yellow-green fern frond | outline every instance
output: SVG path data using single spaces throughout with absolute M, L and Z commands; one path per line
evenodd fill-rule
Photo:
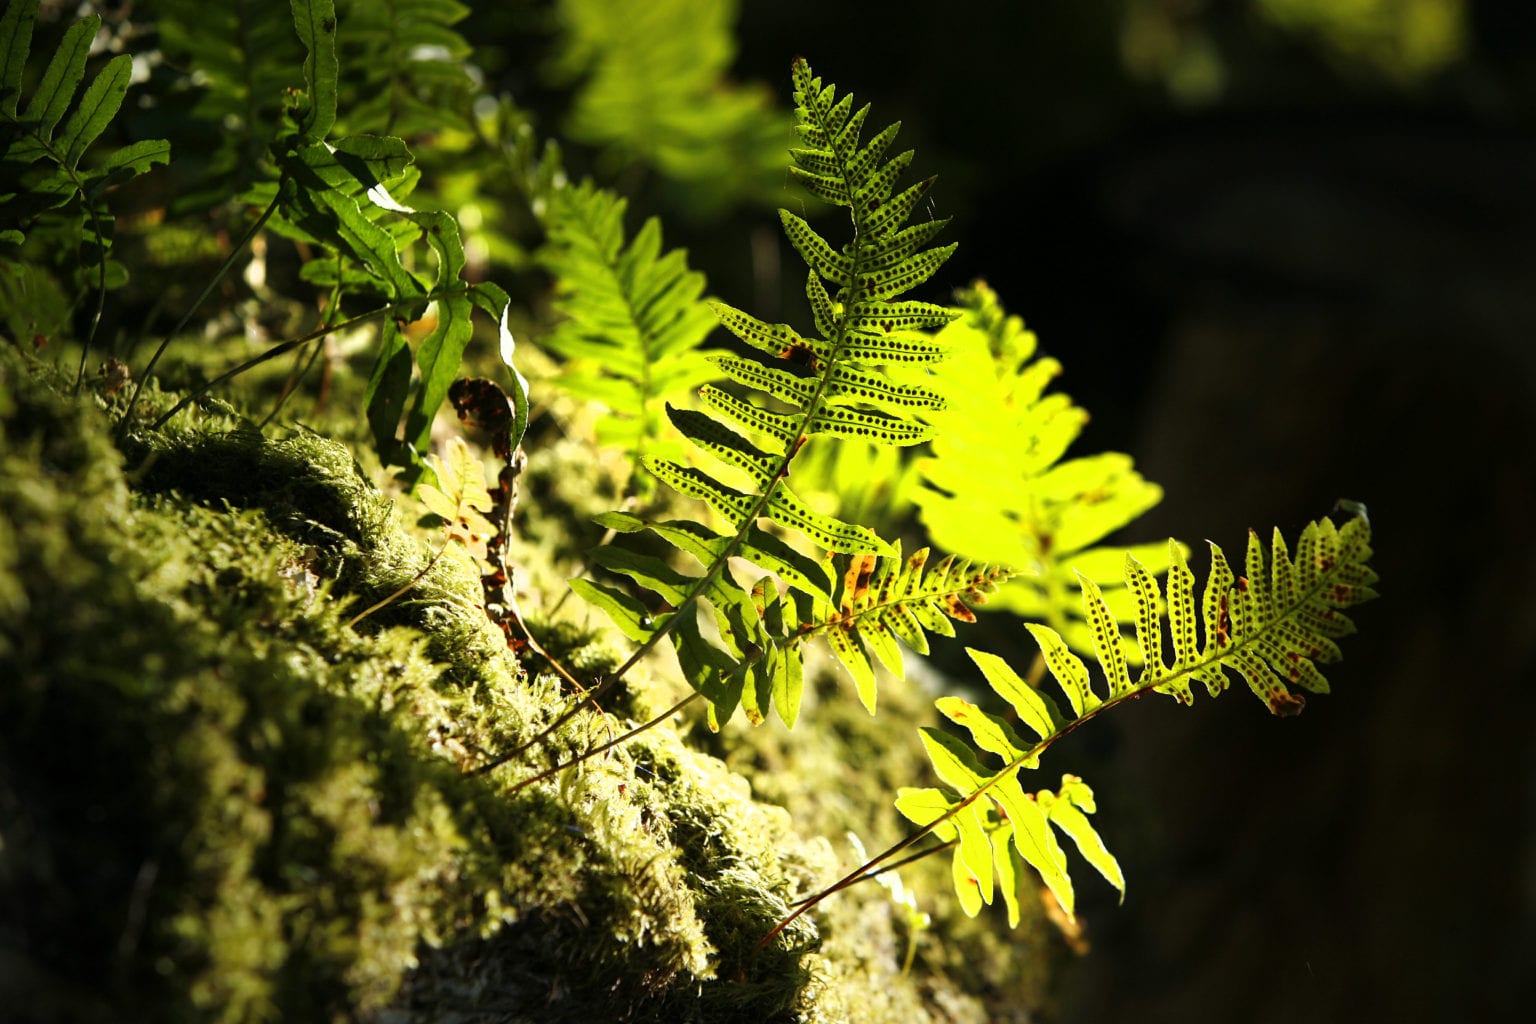
M 923 484 L 909 491 L 935 546 L 973 558 L 1011 565 L 1020 571 L 992 605 L 1053 627 L 1077 652 L 1091 651 L 1091 631 L 1072 596 L 1079 572 L 1097 584 L 1116 613 L 1128 617 L 1133 606 L 1120 575 L 1126 549 L 1098 546 L 1104 537 L 1134 520 L 1161 500 L 1162 489 L 1138 475 L 1129 456 L 1112 452 L 1062 460 L 1089 418 L 1066 394 L 1046 392 L 1062 366 L 1055 358 L 1037 357 L 1037 341 L 1018 317 L 1007 315 L 994 292 L 980 282 L 960 294 L 963 315 L 936 336 L 952 353 L 931 380 L 949 398 L 948 408 L 929 417 L 938 429 L 931 456 L 917 460 L 916 472 Z M 1130 551 L 1155 574 L 1169 565 L 1164 545 L 1145 545 Z
M 952 731 L 924 727 L 921 737 L 944 789 L 903 789 L 896 805 L 905 816 L 955 844 L 955 881 L 963 906 L 974 914 L 1000 887 L 1016 921 L 1011 895 L 1021 861 L 1032 865 L 1069 914 L 1073 911 L 1073 891 L 1065 857 L 1051 827 L 1070 835 L 1087 861 L 1124 893 L 1120 869 L 1083 815 L 1093 811 L 1092 794 L 1069 776 L 1057 793 L 1026 793 L 1019 773 L 1038 766 L 1040 755 L 1061 736 L 1107 708 L 1152 690 L 1191 704 L 1191 682 L 1200 681 L 1213 695 L 1225 688 L 1229 675 L 1240 676 L 1275 715 L 1295 715 L 1305 702 L 1290 686 L 1326 693 L 1329 685 L 1317 666 L 1339 659 L 1336 639 L 1354 630 L 1343 610 L 1373 598 L 1369 523 L 1362 510 L 1341 527 L 1324 518 L 1305 527 L 1293 558 L 1277 530 L 1267 555 L 1256 535 L 1251 533 L 1242 577 L 1235 577 L 1220 548 L 1211 544 L 1212 566 L 1197 605 L 1193 575 L 1173 541 L 1167 594 L 1169 651 L 1165 647 L 1158 583 L 1139 561 L 1128 556 L 1123 571 L 1135 604 L 1137 637 L 1146 659 L 1133 678 L 1127 643 L 1097 584 L 1081 576 L 1083 616 L 1093 632 L 1095 657 L 1105 681 L 1097 683 L 1084 663 L 1050 627 L 1030 625 L 1043 660 L 1066 700 L 1066 709 L 991 653 L 969 651 L 990 685 L 1014 712 L 1006 719 L 958 697 L 942 697 L 936 705 L 949 720 L 969 733 L 969 743 Z
M 969 561 L 950 554 L 928 567 L 929 549 L 924 548 L 903 559 L 898 541 L 889 557 L 864 554 L 847 557 L 840 589 L 832 601 L 817 604 L 810 622 L 791 623 L 804 638 L 822 634 L 835 657 L 850 672 L 861 700 L 872 714 L 876 707 L 876 682 L 871 655 L 898 679 L 904 675 L 904 664 L 898 640 L 922 656 L 929 652 L 926 631 L 953 637 L 952 620 L 975 622 L 973 607 L 983 604 L 1013 572 L 1006 567 Z
M 596 563 L 623 574 L 659 598 L 667 610 L 648 615 L 642 601 L 599 582 L 581 581 L 575 586 L 645 645 L 670 634 L 686 676 L 711 702 L 717 721 L 741 704 L 756 721 L 775 703 L 786 722 L 796 716 L 801 652 L 797 626 L 815 614 L 791 615 L 772 582 L 742 583 L 724 569 L 731 556 L 745 556 L 759 573 L 773 573 L 789 590 L 791 604 L 830 605 L 832 584 L 825 569 L 759 527 L 766 518 L 832 553 L 894 557 L 894 548 L 866 527 L 822 514 L 796 496 L 788 484 L 792 462 L 813 435 L 906 447 L 929 439 L 933 432 L 915 413 L 943 408 L 944 399 L 930 387 L 891 379 L 887 367 L 932 365 L 945 352 L 927 331 L 953 318 L 946 307 L 896 298 L 934 274 L 954 247 L 923 248 L 944 222 L 906 223 L 932 180 L 895 191 L 913 153 L 884 158 L 897 125 L 861 139 L 868 106 L 854 112 L 852 99 L 815 78 L 805 62 L 796 60 L 793 72 L 803 146 L 792 150 L 793 171 L 812 193 L 850 210 L 853 236 L 836 248 L 790 211 L 779 211 L 785 231 L 810 268 L 805 286 L 816 330 L 804 333 L 785 323 L 768 323 L 723 303 L 711 304 L 719 321 L 746 345 L 746 355 L 717 355 L 712 362 L 736 385 L 702 387 L 703 410 L 668 408 L 674 426 L 718 466 L 714 472 L 670 459 L 644 456 L 644 466 L 680 493 L 706 501 L 728 525 L 724 532 L 606 517 L 614 530 L 648 529 L 697 560 L 703 575 L 684 575 L 657 559 L 609 551 L 595 554 Z M 723 647 L 702 638 L 693 605 L 699 600 L 714 610 Z M 861 687 L 872 706 L 872 687 Z
M 659 447 L 668 422 L 663 413 L 668 402 L 680 402 L 717 373 L 697 347 L 718 323 L 701 296 L 705 286 L 703 275 L 689 269 L 685 250 L 663 251 L 660 221 L 651 217 L 627 243 L 623 223 L 626 203 L 613 192 L 585 183 L 551 190 L 545 217 L 550 239 L 539 255 L 556 279 L 556 310 L 566 318 L 542 343 L 569 360 L 556 384 L 578 397 L 601 402 L 613 414 L 600 424 L 598 440 L 623 446 L 638 469 L 642 458 L 657 454 L 677 455 L 678 444 L 666 450 Z

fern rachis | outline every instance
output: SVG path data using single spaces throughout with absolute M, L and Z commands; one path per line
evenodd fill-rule
M 1316 665 L 1340 658 L 1335 640 L 1354 631 L 1343 609 L 1373 599 L 1369 521 L 1361 508 L 1345 506 L 1355 514 L 1339 528 L 1328 518 L 1309 524 L 1301 533 L 1294 561 L 1279 530 L 1274 531 L 1268 559 L 1256 533 L 1250 533 L 1242 577 L 1234 577 L 1221 549 L 1211 543 L 1211 567 L 1197 608 L 1193 577 L 1176 542 L 1170 540 L 1170 571 L 1166 599 L 1172 662 L 1164 659 L 1162 594 L 1153 576 L 1131 555 L 1126 558 L 1125 577 L 1137 604 L 1136 637 L 1146 657 L 1138 679 L 1131 680 L 1127 655 L 1129 645 L 1094 582 L 1081 576 L 1084 616 L 1094 630 L 1095 657 L 1107 682 L 1101 694 L 1085 665 L 1048 626 L 1027 625 L 1068 704 L 1070 714 L 993 654 L 968 651 L 991 687 L 1013 709 L 1014 720 L 1004 719 L 955 696 L 938 700 L 940 713 L 970 734 L 971 743 L 944 729 L 924 727 L 920 735 L 936 773 L 947 789 L 903 788 L 896 807 L 920 828 L 810 899 L 763 940 L 765 945 L 790 921 L 823 898 L 863 879 L 931 833 L 955 849 L 953 873 L 962 905 L 972 915 L 994 898 L 994 877 L 1008 887 L 1015 883 L 1021 861 L 1031 865 L 1071 915 L 1074 897 L 1065 857 L 1053 834 L 1053 826 L 1068 834 L 1092 865 L 1124 892 L 1124 879 L 1083 813 L 1093 811 L 1091 792 L 1069 775 L 1057 794 L 1025 792 L 1020 778 L 1057 740 L 1108 709 L 1150 691 L 1169 694 L 1184 704 L 1192 703 L 1191 682 L 1200 681 L 1214 697 L 1225 688 L 1229 674 L 1238 674 L 1275 715 L 1293 715 L 1305 702 L 1287 684 L 1326 693 L 1329 685 Z M 1011 919 L 1018 920 L 1016 898 L 1004 888 Z M 977 751 L 1004 763 L 989 767 Z M 1022 739 L 1015 723 L 1034 737 Z
M 819 433 L 907 446 L 931 437 L 931 428 L 910 418 L 913 409 L 942 407 L 943 398 L 927 387 L 895 384 L 879 372 L 881 365 L 929 364 L 942 357 L 943 349 L 920 331 L 948 322 L 952 314 L 943 306 L 894 298 L 932 276 L 954 247 L 921 248 L 945 223 L 930 221 L 903 227 L 932 179 L 891 194 L 912 157 L 911 151 L 883 160 L 898 127 L 893 125 L 861 144 L 860 135 L 869 107 L 853 112 L 851 94 L 839 98 L 799 60 L 793 70 L 803 147 L 792 150 L 794 175 L 816 196 L 850 211 L 853 239 L 839 252 L 792 212 L 779 213 L 786 234 L 809 266 L 806 289 L 817 333 L 809 336 L 786 324 L 769 324 L 725 303 L 712 304 L 719 321 L 753 351 L 752 356 L 718 355 L 714 364 L 739 386 L 767 393 L 789 411 L 773 411 L 711 384 L 700 390 L 707 412 L 668 409 L 674 424 L 693 444 L 748 482 L 747 491 L 727 485 L 705 470 L 649 455 L 643 461 L 648 470 L 680 492 L 704 500 L 732 526 L 731 532 L 694 538 L 691 546 L 703 572 L 693 577 L 615 553 L 597 556 L 663 598 L 668 610 L 653 618 L 633 597 L 593 580 L 575 584 L 583 595 L 612 614 L 640 647 L 618 672 L 626 671 L 664 637 L 671 636 L 691 683 L 710 700 L 715 721 L 728 716 L 740 701 L 757 721 L 773 706 L 791 723 L 798 704 L 799 630 L 815 616 L 787 614 L 794 601 L 830 609 L 832 579 L 823 569 L 803 566 L 757 525 L 764 518 L 799 531 L 824 549 L 849 555 L 892 557 L 895 549 L 866 528 L 815 512 L 794 495 L 787 482 L 792 462 L 808 438 Z M 757 583 L 750 592 L 723 570 L 737 554 L 776 576 L 790 591 L 787 603 L 774 584 Z M 703 639 L 693 624 L 694 604 L 702 599 L 713 609 L 726 650 Z M 873 691 L 866 663 L 859 677 L 861 697 L 873 708 Z

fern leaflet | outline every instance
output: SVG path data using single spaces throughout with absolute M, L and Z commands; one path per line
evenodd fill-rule
M 745 586 L 724 570 L 731 556 L 744 555 L 760 570 L 778 574 L 795 601 L 831 603 L 831 578 L 756 525 L 764 516 L 804 535 L 829 552 L 894 556 L 894 550 L 870 530 L 815 512 L 786 485 L 792 460 L 809 438 L 817 433 L 907 446 L 928 439 L 932 430 L 910 416 L 914 409 L 943 407 L 943 399 L 929 388 L 894 383 L 879 370 L 883 365 L 935 363 L 944 352 L 923 330 L 948 322 L 952 314 L 943 306 L 894 298 L 932 275 L 954 247 L 921 248 L 944 224 L 942 220 L 902 227 L 932 179 L 891 194 L 913 153 L 882 160 L 898 126 L 892 125 L 861 146 L 860 135 L 869 107 L 853 112 L 852 97 L 822 84 L 803 61 L 796 61 L 793 71 L 803 147 L 793 150 L 794 172 L 813 193 L 850 210 L 854 238 L 839 252 L 792 212 L 779 211 L 786 233 L 810 266 L 806 288 L 817 333 L 803 335 L 787 324 L 768 324 L 724 303 L 712 304 L 719 321 L 757 353 L 749 357 L 717 356 L 714 363 L 739 386 L 766 393 L 788 411 L 772 410 L 711 384 L 700 390 L 709 413 L 669 408 L 669 416 L 683 435 L 732 473 L 745 490 L 692 466 L 647 455 L 642 464 L 678 492 L 707 501 L 729 524 L 732 532 L 694 536 L 681 544 L 675 532 L 651 530 L 699 559 L 703 576 L 684 576 L 655 558 L 642 562 L 610 552 L 597 558 L 658 595 L 669 609 L 652 621 L 636 599 L 591 580 L 576 584 L 581 593 L 607 610 L 645 650 L 670 634 L 686 677 L 711 702 L 713 721 L 722 721 L 745 697 L 754 720 L 765 714 L 774 693 L 781 718 L 792 723 L 798 702 L 801 645 L 789 641 L 784 607 L 760 580 Z M 724 649 L 701 635 L 693 605 L 700 599 L 713 609 Z
M 430 454 L 424 460 L 435 476 L 436 485 L 423 483 L 417 489 L 418 497 L 429 510 L 443 520 L 443 528 L 448 541 L 462 544 L 467 551 L 482 559 L 486 554 L 486 541 L 496 533 L 496 527 L 484 516 L 494 505 L 484 480 L 484 469 L 460 436 L 454 436 L 448 440 L 446 459 Z
M 811 623 L 791 623 L 803 636 L 824 635 L 836 658 L 850 671 L 862 702 L 871 713 L 875 713 L 875 677 L 869 652 L 892 674 L 903 677 L 904 665 L 897 639 L 922 656 L 929 653 L 925 630 L 949 637 L 955 634 L 949 620 L 975 622 L 971 607 L 985 603 L 1000 583 L 1013 575 L 1013 570 L 949 555 L 927 568 L 928 548 L 922 548 L 903 560 L 899 541 L 890 557 L 865 554 L 850 556 L 838 600 L 817 606 Z
M 1226 687 L 1229 674 L 1239 675 L 1275 715 L 1299 713 L 1305 700 L 1287 685 L 1327 693 L 1329 684 L 1317 667 L 1340 658 L 1335 640 L 1354 629 L 1341 610 L 1373 598 L 1369 523 L 1362 511 L 1338 528 L 1327 518 L 1306 526 L 1293 559 L 1277 529 L 1266 561 L 1264 545 L 1250 532 L 1243 576 L 1235 578 L 1219 546 L 1210 544 L 1212 565 L 1197 609 L 1193 577 L 1177 544 L 1171 540 L 1167 600 L 1173 660 L 1165 660 L 1159 584 L 1134 555 L 1125 557 L 1125 578 L 1136 604 L 1136 634 L 1145 659 L 1135 680 L 1130 674 L 1128 644 L 1096 583 L 1080 576 L 1084 618 L 1091 625 L 1096 658 L 1108 687 L 1096 688 L 1086 666 L 1051 628 L 1030 624 L 1044 661 L 1068 702 L 1070 714 L 991 653 L 969 651 L 991 686 L 1012 707 L 1024 737 L 1011 722 L 954 696 L 938 700 L 939 711 L 970 734 L 970 745 L 950 731 L 924 727 L 922 741 L 945 789 L 902 789 L 896 804 L 903 815 L 955 845 L 954 876 L 962 904 L 971 914 L 993 899 L 995 877 L 1003 887 L 1012 920 L 1018 920 L 1010 891 L 1022 861 L 1031 865 L 1071 915 L 1073 891 L 1065 859 L 1050 826 L 1069 834 L 1089 862 L 1124 893 L 1120 870 L 1082 814 L 1093 811 L 1091 792 L 1073 783 L 1054 794 L 1024 792 L 1020 769 L 1037 767 L 1041 753 L 1061 736 L 1107 708 L 1152 689 L 1192 704 L 1191 682 L 1202 682 L 1213 696 Z M 1000 770 L 985 764 L 977 750 L 1005 762 Z

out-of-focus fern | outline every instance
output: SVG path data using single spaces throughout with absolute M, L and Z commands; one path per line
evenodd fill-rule
M 619 162 L 641 161 L 686 188 L 685 214 L 707 217 L 722 207 L 741 200 L 769 201 L 782 190 L 782 154 L 790 129 L 789 120 L 774 108 L 771 93 L 764 87 L 740 88 L 724 78 L 736 51 L 731 32 L 737 5 L 729 0 L 656 0 L 637 4 L 622 0 L 559 0 L 556 17 L 564 32 L 552 73 L 559 83 L 581 82 L 566 128 L 568 138 L 605 147 Z
M 473 47 L 452 27 L 469 14 L 469 8 L 455 0 L 341 0 L 338 7 L 342 28 L 337 41 L 344 128 L 350 132 L 373 132 L 410 138 L 438 132 L 450 127 L 468 128 L 465 118 L 474 82 L 464 62 Z
M 429 441 L 433 416 L 446 399 L 472 333 L 471 312 L 476 305 L 504 324 L 508 297 L 496 284 L 465 282 L 466 256 L 456 219 L 443 211 L 411 209 L 400 202 L 420 179 L 408 147 L 399 138 L 361 133 L 330 140 L 337 119 L 340 73 L 336 44 L 339 26 L 333 0 L 290 0 L 293 29 L 303 50 L 302 89 L 289 89 L 282 129 L 268 146 L 277 180 L 260 180 L 242 198 L 266 209 L 256 226 L 265 224 L 320 251 L 300 269 L 303 279 L 331 290 L 333 304 L 361 296 L 370 308 L 365 317 L 380 321 L 380 348 L 365 395 L 366 413 L 383 463 L 405 467 L 414 477 Z M 412 247 L 425 240 L 434 268 L 424 273 Z M 414 354 L 404 329 L 412 321 L 423 326 Z
M 1214 697 L 1226 687 L 1229 674 L 1239 675 L 1275 715 L 1293 715 L 1305 702 L 1289 685 L 1324 694 L 1330 687 L 1317 666 L 1339 660 L 1336 639 L 1354 631 L 1342 610 L 1373 598 L 1369 523 L 1361 509 L 1340 528 L 1326 518 L 1304 528 L 1293 560 L 1279 531 L 1274 531 L 1268 559 L 1257 534 L 1250 533 L 1242 577 L 1235 577 L 1219 547 L 1210 544 L 1212 566 L 1197 607 L 1193 575 L 1178 544 L 1170 540 L 1167 603 L 1172 660 L 1165 659 L 1160 587 L 1149 570 L 1132 556 L 1125 556 L 1125 584 L 1134 596 L 1136 634 L 1145 661 L 1133 679 L 1129 647 L 1098 585 L 1080 576 L 1083 609 L 1105 685 L 1096 687 L 1086 666 L 1048 626 L 1028 625 L 1067 703 L 1068 712 L 992 654 L 972 650 L 971 655 L 993 689 L 1014 709 L 1010 721 L 957 697 L 943 697 L 936 703 L 941 713 L 970 733 L 970 744 L 952 732 L 924 727 L 921 738 L 945 789 L 902 789 L 896 806 L 908 818 L 955 846 L 953 874 L 962 904 L 971 914 L 993 899 L 995 877 L 1016 924 L 1018 918 L 1015 891 L 1022 862 L 1033 867 L 1070 915 L 1075 905 L 1065 854 L 1052 832 L 1053 824 L 1071 837 L 1089 862 L 1124 893 L 1124 881 L 1118 866 L 1083 815 L 1093 811 L 1092 792 L 1069 775 L 1058 792 L 1026 793 L 1019 772 L 1038 766 L 1040 755 L 1057 739 L 1108 708 L 1150 691 L 1170 694 L 1184 704 L 1192 703 L 1191 683 L 1200 681 Z M 1001 769 L 983 762 L 983 755 L 1003 762 Z
M 540 258 L 557 280 L 556 310 L 566 318 L 541 344 L 569 359 L 556 384 L 576 396 L 601 402 L 612 412 L 599 426 L 598 440 L 625 448 L 637 471 L 647 454 L 680 454 L 657 446 L 667 421 L 663 414 L 666 404 L 679 401 L 718 373 L 697 347 L 718 322 L 702 298 L 704 275 L 689 269 L 685 250 L 663 252 L 660 220 L 651 217 L 626 244 L 623 221 L 626 203 L 613 192 L 586 183 L 551 189 L 544 213 L 550 236 Z M 650 477 L 638 473 L 633 478 L 642 485 Z
M 1089 417 L 1064 394 L 1044 392 L 1062 368 L 1057 359 L 1036 357 L 1036 340 L 1018 317 L 1006 315 L 994 292 L 980 282 L 959 295 L 964 314 L 938 335 L 952 355 L 936 372 L 932 383 L 949 397 L 949 406 L 928 416 L 938 429 L 931 456 L 917 460 L 915 471 L 923 484 L 910 492 L 933 543 L 944 550 L 1010 565 L 1021 572 L 1000 594 L 992 607 L 1051 625 L 1075 651 L 1091 651 L 1092 633 L 1071 596 L 1078 572 L 1099 586 L 1116 614 L 1126 618 L 1134 607 L 1121 575 L 1126 549 L 1094 546 L 1110 533 L 1134 520 L 1161 500 L 1162 489 L 1141 477 L 1126 454 L 1106 453 L 1061 461 Z M 1168 566 L 1166 547 L 1160 544 L 1135 547 L 1130 552 L 1157 575 Z
M 95 309 L 85 336 L 87 350 L 99 322 L 107 289 L 126 282 L 127 270 L 109 259 L 114 221 L 106 201 L 111 189 L 169 160 L 170 144 L 164 139 L 144 139 L 113 149 L 97 166 L 89 166 L 83 158 L 120 111 L 130 82 L 132 58 L 124 53 L 110 59 L 86 85 L 86 63 L 101 19 L 92 15 L 69 26 L 27 101 L 22 105 L 23 78 L 38 8 L 38 0 L 9 0 L 0 19 L 0 251 L 23 248 L 33 238 L 40 258 L 65 253 L 63 271 L 78 271 L 77 288 L 96 290 Z
M 787 324 L 768 324 L 723 303 L 713 304 L 719 320 L 758 355 L 713 357 L 717 367 L 744 389 L 764 392 L 788 411 L 770 410 L 713 385 L 700 390 L 710 413 L 669 409 L 677 429 L 747 488 L 739 489 L 698 468 L 647 456 L 643 465 L 682 494 L 703 499 L 730 524 L 724 535 L 694 524 L 652 524 L 650 530 L 699 561 L 703 575 L 685 576 L 658 559 L 613 548 L 598 551 L 597 562 L 630 576 L 661 599 L 666 610 L 654 611 L 625 592 L 585 579 L 573 584 L 586 598 L 606 609 L 641 647 L 635 659 L 670 634 L 686 677 L 710 702 L 715 721 L 724 721 L 743 702 L 750 718 L 760 720 L 773 705 L 787 723 L 798 714 L 802 646 L 799 633 L 815 628 L 817 610 L 835 608 L 828 571 L 758 526 L 767 517 L 835 553 L 895 557 L 896 551 L 869 529 L 811 511 L 787 486 L 792 461 L 811 435 L 822 434 L 907 446 L 930 438 L 931 428 L 911 418 L 911 410 L 940 408 L 944 400 L 930 388 L 892 383 L 879 367 L 932 364 L 944 351 L 925 331 L 952 318 L 946 307 L 894 298 L 932 276 L 954 247 L 922 248 L 944 224 L 934 220 L 905 226 L 932 179 L 892 194 L 913 153 L 883 159 L 899 127 L 893 124 L 860 144 L 868 106 L 854 111 L 851 94 L 839 97 L 798 60 L 792 69 L 804 148 L 792 149 L 793 172 L 811 193 L 850 211 L 854 237 L 839 251 L 788 210 L 779 212 L 787 235 L 810 267 L 806 288 L 818 336 L 801 334 Z M 725 570 L 735 555 L 774 575 L 743 585 Z M 702 599 L 713 611 L 723 648 L 701 634 L 694 604 Z M 640 529 L 640 521 L 608 517 L 614 529 Z
M 176 209 L 208 207 L 224 200 L 265 173 L 267 145 L 279 134 L 287 94 L 303 85 L 301 69 L 304 52 L 294 31 L 292 11 L 285 5 L 264 0 L 230 0 L 212 5 L 198 0 L 158 0 L 153 9 L 160 50 L 168 65 L 180 71 L 187 87 L 195 96 L 177 138 L 178 153 L 200 153 L 206 165 L 195 175 L 196 185 L 176 202 Z

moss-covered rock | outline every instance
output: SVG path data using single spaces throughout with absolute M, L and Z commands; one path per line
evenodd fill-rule
M 757 944 L 797 897 L 826 883 L 853 863 L 831 820 L 876 821 L 889 797 L 870 726 L 832 712 L 801 747 L 759 732 L 739 761 L 796 814 L 754 798 L 747 780 L 668 724 L 583 766 L 523 788 L 516 783 L 626 726 L 606 715 L 582 716 L 492 773 L 474 767 L 532 737 L 570 701 L 546 674 L 525 674 L 479 606 L 479 583 L 454 559 L 436 560 L 338 445 L 305 431 L 267 438 L 229 411 L 210 407 L 114 445 L 104 397 L 72 398 L 9 350 L 0 349 L 0 977 L 0 1000 L 38 1020 L 725 1021 L 951 1021 L 984 1019 L 984 1004 L 963 994 L 948 974 L 983 948 L 972 944 L 947 960 L 944 944 L 925 938 L 912 973 L 901 969 L 909 934 L 897 906 L 873 884 L 838 897 L 761 951 Z M 595 670 L 616 648 L 572 621 L 550 632 L 568 661 Z M 839 759 L 841 775 L 870 775 L 834 812 L 812 798 Z M 808 824 L 837 834 L 835 842 L 802 836 Z M 149 408 L 168 409 L 171 398 L 148 393 Z

